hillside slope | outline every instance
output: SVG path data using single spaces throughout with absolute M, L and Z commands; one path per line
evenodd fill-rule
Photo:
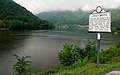
M 88 24 L 88 23 L 87 19 L 88 21 L 89 12 L 85 12 L 80 10 L 78 11 L 74 11 L 76 12 L 67 10 L 65 11 L 56 11 L 46 12 L 40 13 L 35 16 L 37 16 L 45 20 L 47 20 L 56 24 Z
M 75 24 L 88 25 L 88 20 L 89 16 L 92 11 L 85 11 L 87 12 L 80 10 L 76 11 L 56 11 L 46 12 L 38 13 L 37 16 L 45 20 L 47 20 L 54 23 L 54 24 L 58 23 L 56 24 Z M 111 12 L 112 14 L 112 24 L 113 26 L 119 24 L 120 24 L 120 9 L 119 8 L 117 9 L 104 9 Z
M 48 22 L 49 21 L 42 20 L 37 17 L 23 7 L 11 0 L 0 0 L 0 28 L 11 29 L 49 29 L 54 27 L 52 23 Z

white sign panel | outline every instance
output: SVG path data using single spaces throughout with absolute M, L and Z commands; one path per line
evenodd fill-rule
M 108 12 L 103 12 L 101 13 L 93 13 L 89 15 L 89 32 L 111 32 L 111 14 Z

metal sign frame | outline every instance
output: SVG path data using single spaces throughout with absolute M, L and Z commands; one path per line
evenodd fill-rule
M 111 13 L 102 9 L 99 5 L 89 16 L 89 28 L 88 32 L 99 33 L 106 33 L 109 32 L 107 33 L 111 32 Z

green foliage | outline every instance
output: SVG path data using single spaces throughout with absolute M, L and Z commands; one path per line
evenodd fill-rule
M 116 48 L 109 48 L 105 50 L 102 49 L 100 55 L 100 63 L 98 67 L 95 63 L 91 63 L 91 58 L 88 57 L 94 52 L 91 52 L 92 51 L 91 49 L 94 49 L 94 46 L 90 46 L 90 44 L 94 45 L 94 43 L 86 42 L 85 45 L 84 49 L 87 49 L 84 51 L 88 51 L 88 53 L 85 55 L 89 55 L 82 60 L 79 60 L 71 65 L 67 66 L 63 66 L 61 67 L 48 70 L 47 70 L 37 73 L 31 74 L 34 75 L 100 75 L 110 71 L 114 68 L 119 67 L 120 67 L 120 42 L 114 47 Z M 67 45 L 65 47 L 64 51 L 61 52 L 63 52 L 68 51 L 75 48 L 71 43 L 66 43 Z M 91 51 L 89 52 L 89 49 Z
M 100 63 L 109 63 L 116 62 L 120 62 L 120 42 L 119 41 L 115 47 L 113 47 L 115 48 L 111 47 L 105 50 L 101 50 L 100 57 Z
M 29 56 L 23 56 L 21 57 L 17 55 L 13 55 L 16 57 L 16 62 L 13 66 L 14 72 L 15 70 L 15 75 L 31 75 L 31 66 L 30 65 L 31 61 L 28 61 L 27 58 L 31 57 Z
M 88 59 L 92 62 L 96 62 L 97 52 L 95 42 L 93 42 L 89 40 L 88 40 L 84 42 L 86 43 L 85 44 L 84 47 L 85 45 L 84 50 L 84 58 L 87 57 L 88 57 Z
M 116 24 L 116 30 L 120 30 L 120 22 L 117 26 Z
M 58 57 L 60 61 L 60 63 L 64 65 L 65 66 L 71 65 L 70 64 L 75 62 L 75 60 L 74 60 L 72 55 L 73 55 L 72 51 L 74 50 L 73 45 L 74 44 L 69 43 L 65 43 L 63 46 L 63 50 L 62 51 L 58 53 Z
M 116 48 L 120 48 L 120 42 L 118 42 L 116 46 Z
M 12 0 L 0 0 L 0 29 L 2 28 L 14 30 L 30 30 L 35 29 L 33 30 L 38 29 L 50 29 L 54 28 L 54 25 L 51 23 L 47 21 L 43 20 L 42 20 L 34 15 L 23 7 L 16 3 Z
M 38 75 L 47 75 L 57 72 L 54 70 L 45 70 L 39 73 L 36 74 Z
M 118 61 L 116 62 L 120 61 L 120 57 L 119 59 L 120 55 L 120 46 L 116 45 L 118 46 L 115 48 L 109 48 L 106 50 L 102 50 L 102 52 L 100 54 L 100 63 L 106 63 L 113 62 Z
M 50 71 L 48 70 L 37 73 L 33 73 L 32 75 L 100 75 L 110 71 L 112 69 L 116 67 L 120 67 L 120 63 L 114 63 L 104 64 L 100 64 L 98 68 L 98 66 L 95 66 L 97 65 L 93 63 L 89 63 L 85 65 L 81 65 L 81 61 L 80 63 L 79 61 L 75 63 L 72 65 L 68 67 L 70 68 L 66 67 L 63 67 L 59 69 L 53 69 Z
M 73 46 L 73 44 L 69 43 L 65 43 L 63 46 L 63 50 L 62 50 L 58 53 L 58 57 L 61 64 L 65 66 L 68 66 L 78 61 L 78 60 L 83 61 L 87 56 L 89 60 L 90 59 L 93 59 L 92 63 L 94 60 L 95 62 L 96 56 L 96 52 L 95 43 L 92 42 L 88 40 L 88 41 L 85 42 L 85 47 L 84 48 L 80 48 L 77 46 Z

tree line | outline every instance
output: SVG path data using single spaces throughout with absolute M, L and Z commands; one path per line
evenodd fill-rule
M 35 29 L 50 29 L 54 28 L 54 25 L 51 23 L 47 21 L 41 19 L 37 17 L 30 12 L 25 8 L 23 7 L 11 0 L 0 0 L 0 29 L 11 29 L 15 30 L 22 29 L 28 30 Z

